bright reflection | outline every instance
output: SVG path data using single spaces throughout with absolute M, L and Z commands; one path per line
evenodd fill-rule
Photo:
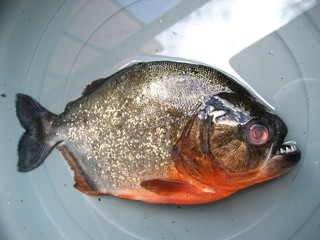
M 164 0 L 160 1 L 158 0 L 136 1 L 120 0 L 121 4 L 124 6 L 129 6 L 130 4 L 130 11 L 141 21 L 145 24 L 149 23 L 153 21 L 167 11 L 172 8 L 179 4 L 183 0 Z
M 206 63 L 230 72 L 234 72 L 229 65 L 229 59 L 241 50 L 282 26 L 291 20 L 316 4 L 317 0 L 271 0 L 267 1 L 243 0 L 218 0 L 216 1 L 211 1 L 159 34 L 156 38 L 163 46 L 163 50 L 160 54 L 162 55 L 190 59 Z

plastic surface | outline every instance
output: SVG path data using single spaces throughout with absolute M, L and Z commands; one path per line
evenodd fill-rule
M 52 1 L 2 1 L 0 5 L 0 112 L 0 153 L 0 239 L 7 240 L 31 239 L 35 240 L 46 239 L 52 240 L 69 239 L 213 239 L 280 239 L 300 239 L 317 240 L 320 235 L 320 193 L 319 189 L 320 175 L 319 103 L 320 99 L 320 5 L 315 1 L 185 1 L 179 0 L 153 1 Z M 24 174 L 18 173 L 16 169 L 17 157 L 16 149 L 22 130 L 15 115 L 14 99 L 16 93 L 21 92 L 31 95 L 52 112 L 60 113 L 69 101 L 79 97 L 84 87 L 94 79 L 110 75 L 124 65 L 134 60 L 160 58 L 185 58 L 217 67 L 245 81 L 273 106 L 289 127 L 288 140 L 297 141 L 302 153 L 302 160 L 290 173 L 271 181 L 247 188 L 224 200 L 204 205 L 189 206 L 177 205 L 155 205 L 108 196 L 86 196 L 73 188 L 73 174 L 60 153 L 54 150 L 43 165 L 34 171 Z

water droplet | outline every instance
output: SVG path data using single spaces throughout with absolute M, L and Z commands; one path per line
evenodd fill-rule
M 268 53 L 269 55 L 274 56 L 275 52 L 275 50 L 271 48 Z

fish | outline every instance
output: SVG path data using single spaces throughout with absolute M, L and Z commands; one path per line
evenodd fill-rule
M 135 63 L 121 69 L 109 77 L 95 80 L 84 89 L 81 97 L 68 103 L 61 114 L 53 114 L 30 96 L 20 93 L 16 95 L 16 111 L 18 119 L 25 130 L 18 144 L 18 172 L 28 172 L 40 166 L 54 148 L 59 149 L 74 173 L 75 188 L 83 193 L 91 195 L 107 194 L 152 203 L 185 204 L 200 204 L 212 202 L 229 196 L 242 189 L 274 178 L 284 174 L 293 168 L 301 158 L 301 153 L 294 141 L 284 142 L 288 129 L 283 120 L 258 97 L 232 76 L 213 67 L 193 63 L 173 61 L 153 61 Z

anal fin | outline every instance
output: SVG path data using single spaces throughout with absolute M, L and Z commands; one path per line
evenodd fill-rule
M 87 180 L 85 179 L 84 175 L 76 162 L 74 157 L 73 155 L 68 149 L 65 145 L 62 145 L 58 146 L 58 148 L 61 152 L 63 156 L 66 160 L 71 168 L 74 172 L 74 178 L 76 183 L 75 183 L 74 187 L 80 191 L 87 194 L 92 195 L 96 195 L 101 194 L 101 193 L 95 190 L 89 185 Z

